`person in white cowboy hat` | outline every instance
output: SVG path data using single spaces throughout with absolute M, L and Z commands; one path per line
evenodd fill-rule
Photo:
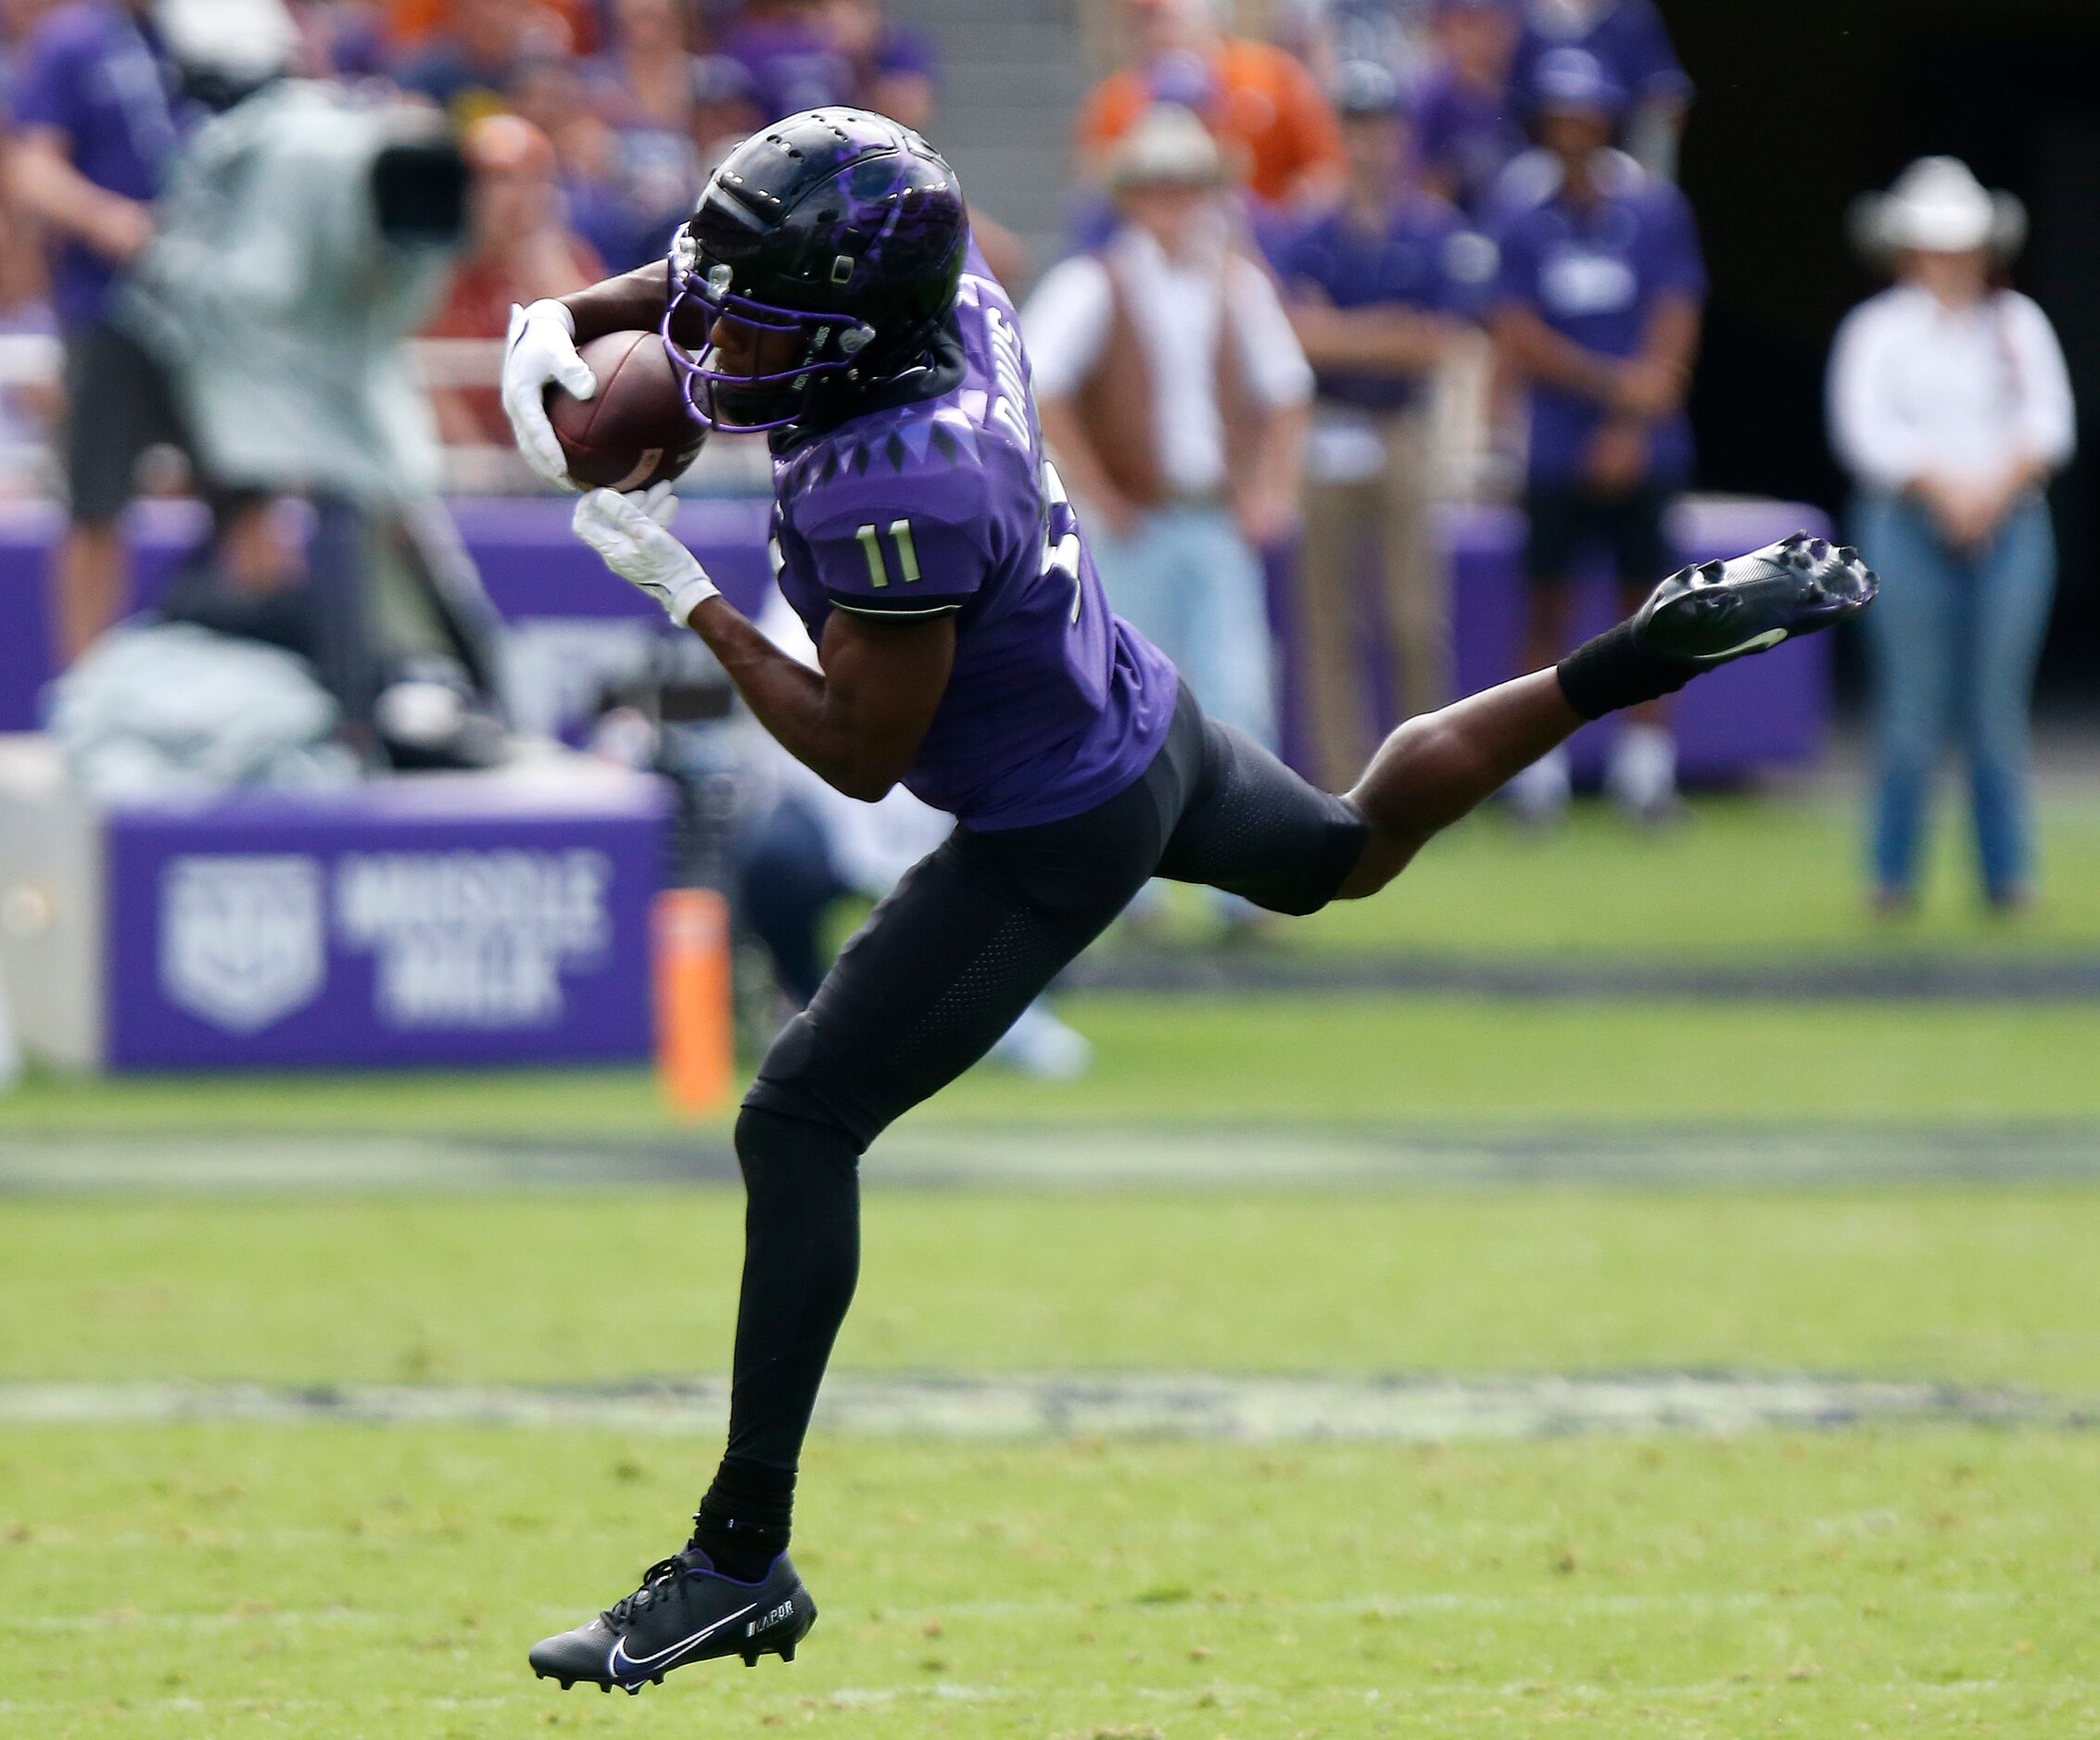
M 1118 226 L 1099 249 L 1069 258 L 1046 273 L 1021 311 L 1043 433 L 1085 523 L 1099 577 L 1114 610 L 1170 656 L 1207 711 L 1267 747 L 1277 741 L 1272 649 L 1267 615 L 1262 550 L 1292 535 L 1299 513 L 1303 453 L 1314 379 L 1271 276 L 1247 250 L 1222 150 L 1192 109 L 1160 103 L 1115 148 L 1106 166 Z M 1230 932 L 1251 932 L 1261 920 L 1246 903 L 1221 895 L 1217 910 Z
M 1829 363 L 1828 412 L 1833 448 L 1859 488 L 1852 530 L 1891 577 L 1866 631 L 1872 654 L 1879 754 L 1870 856 L 1878 910 L 1896 917 L 1914 906 L 1931 777 L 1943 747 L 1958 735 L 1967 763 L 1982 892 L 1994 910 L 2013 912 L 2032 900 L 2036 878 L 2029 755 L 2029 712 L 2033 675 L 2047 624 L 2056 573 L 2053 532 L 2043 487 L 2074 450 L 2074 407 L 2063 354 L 2047 317 L 2032 300 L 1993 281 L 2025 236 L 2025 211 L 2011 195 L 1988 192 L 1962 161 L 1937 156 L 1911 164 L 1887 194 L 1864 196 L 1853 208 L 1855 240 L 1895 275 L 1895 284 L 1854 309 L 1840 327 Z
M 1021 311 L 1044 434 L 1072 496 L 1086 509 L 1096 562 L 1114 607 L 1172 658 L 1208 710 L 1264 744 L 1275 740 L 1271 661 L 1259 550 L 1291 532 L 1298 511 L 1302 451 L 1314 381 L 1272 281 L 1239 240 L 1222 152 L 1192 110 L 1162 103 L 1117 146 L 1107 170 L 1119 225 L 1100 250 L 1069 258 L 1046 274 Z

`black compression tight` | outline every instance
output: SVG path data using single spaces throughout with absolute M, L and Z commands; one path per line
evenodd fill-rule
M 737 1123 L 736 1144 L 747 1191 L 746 1249 L 735 1351 L 728 1454 L 742 1461 L 791 1470 L 796 1467 L 802 1441 L 834 1341 L 854 1293 L 859 1262 L 858 1151 L 852 1140 L 833 1127 L 746 1107 Z
M 857 1143 L 834 1127 L 747 1106 L 737 1122 L 736 1145 L 747 1192 L 746 1248 L 735 1351 L 727 1453 L 697 1517 L 696 1542 L 731 1576 L 755 1581 L 788 1542 L 798 1456 L 832 1345 L 855 1290 L 859 1258 Z

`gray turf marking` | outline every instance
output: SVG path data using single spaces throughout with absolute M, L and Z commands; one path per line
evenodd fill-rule
M 1942 953 L 1872 955 L 1854 952 L 1756 960 L 1696 962 L 1615 957 L 1564 959 L 1385 952 L 1352 955 L 1305 951 L 1178 952 L 1125 949 L 1085 956 L 1069 971 L 1071 987 L 1094 991 L 1233 996 L 1259 995 L 1454 994 L 1564 1002 L 1635 998 L 1697 1002 L 1857 1001 L 2005 1002 L 2078 1002 L 2100 1000 L 2100 956 L 2086 953 L 1969 958 Z
M 828 1384 L 818 1408 L 818 1429 L 849 1435 L 1016 1442 L 1116 1437 L 1255 1444 L 1303 1442 L 1441 1443 L 1585 1436 L 1727 1435 L 1765 1429 L 1835 1430 L 1875 1424 L 1962 1423 L 2086 1429 L 2100 1420 L 2094 1407 L 2018 1391 L 1803 1376 L 1694 1374 L 1466 1379 L 1367 1379 L 1141 1374 L 1002 1378 L 842 1375 Z M 727 1385 L 717 1382 L 572 1387 L 372 1385 L 324 1387 L 134 1382 L 0 1384 L 0 1426 L 163 1424 L 191 1421 L 584 1428 L 635 1433 L 715 1437 L 727 1419 Z
M 1082 1190 L 1145 1186 L 1201 1191 L 1246 1187 L 1468 1188 L 1530 1184 L 1811 1189 L 1869 1185 L 2100 1181 L 2100 1128 L 2088 1125 L 1955 1128 L 1600 1128 L 1495 1133 L 1332 1126 L 961 1126 L 910 1120 L 875 1145 L 863 1169 L 870 1188 Z M 8 1135 L 0 1147 L 0 1194 L 462 1194 L 738 1182 L 734 1155 L 722 1133 L 601 1142 L 370 1135 Z

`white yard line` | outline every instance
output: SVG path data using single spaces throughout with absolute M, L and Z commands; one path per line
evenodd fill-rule
M 2100 1407 L 2020 1392 L 1805 1376 L 1685 1374 L 1464 1379 L 1233 1378 L 1191 1373 L 979 1377 L 842 1374 L 829 1382 L 818 1407 L 818 1430 L 860 1436 L 1019 1442 L 1103 1437 L 1185 1439 L 1233 1443 L 1354 1442 L 1436 1443 L 1588 1435 L 1726 1435 L 1765 1429 L 1829 1430 L 1873 1424 L 1963 1422 L 2085 1428 L 2100 1420 Z M 0 1384 L 0 1427 L 205 1421 L 585 1428 L 675 1436 L 719 1434 L 727 1417 L 724 1382 L 594 1387 L 348 1385 L 339 1388 L 229 1383 L 21 1383 Z

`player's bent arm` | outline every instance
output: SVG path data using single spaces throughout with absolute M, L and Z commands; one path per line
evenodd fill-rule
M 6 195 L 40 222 L 76 240 L 115 264 L 128 264 L 152 237 L 152 223 L 148 207 L 92 183 L 72 162 L 65 135 L 56 128 L 32 125 L 21 130 L 7 150 L 5 180 Z
M 954 612 L 900 620 L 835 609 L 827 620 L 818 650 L 821 670 L 814 671 L 777 649 L 750 621 L 717 596 L 694 608 L 689 624 L 711 649 L 762 725 L 792 754 L 841 794 L 868 802 L 879 800 L 898 783 L 919 749 L 947 685 L 955 656 L 955 632 Z
M 1550 328 L 1534 310 L 1521 304 L 1506 303 L 1493 317 L 1491 326 L 1498 349 L 1522 377 L 1611 405 L 1617 399 L 1624 365 L 1619 359 L 1596 353 Z
M 637 330 L 657 331 L 662 324 L 668 298 L 668 260 L 659 259 L 559 298 L 573 318 L 575 341 L 580 346 L 611 333 Z M 698 349 L 706 343 L 705 316 L 696 309 L 689 313 L 683 310 L 673 335 L 688 348 Z
M 1681 406 L 1689 389 L 1702 327 L 1701 303 L 1688 295 L 1673 294 L 1659 297 L 1643 335 L 1642 348 L 1633 366 L 1622 378 L 1619 396 L 1624 409 L 1638 416 L 1656 417 L 1670 414 Z
M 574 529 L 612 571 L 658 605 L 673 624 L 693 630 L 713 651 L 760 723 L 793 755 L 844 795 L 872 801 L 887 794 L 907 769 L 930 725 L 952 671 L 956 638 L 953 609 L 907 616 L 856 612 L 848 603 L 833 609 L 817 650 L 822 670 L 813 671 L 777 649 L 748 619 L 725 601 L 697 559 L 668 528 L 678 504 L 671 484 L 629 495 L 599 488 L 581 497 L 573 518 Z

